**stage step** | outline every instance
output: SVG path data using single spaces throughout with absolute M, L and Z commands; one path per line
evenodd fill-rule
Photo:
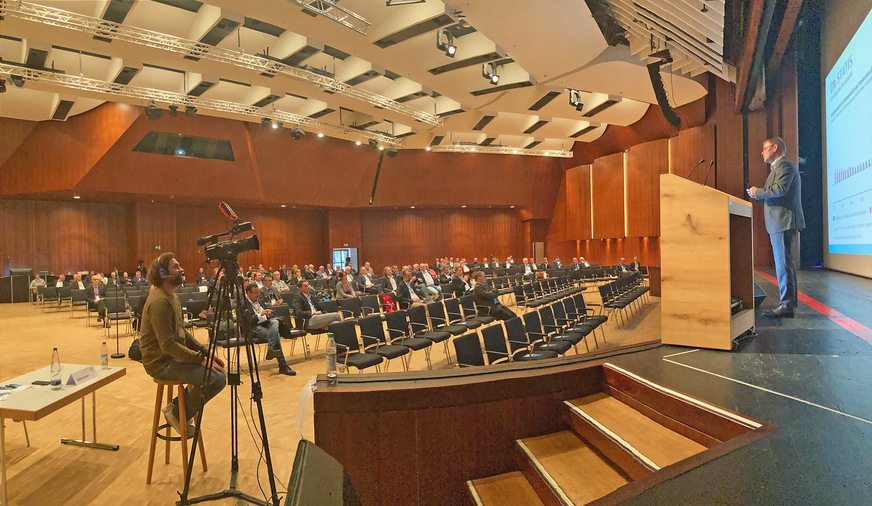
M 575 434 L 569 431 L 518 440 L 517 443 L 522 454 L 520 463 L 525 475 L 545 503 L 552 504 L 556 501 L 565 505 L 584 504 L 600 498 L 628 483 L 628 478 L 612 463 L 606 460 L 584 442 Z M 550 493 L 554 497 L 544 497 Z
M 505 505 L 510 506 L 514 505 L 523 506 L 537 506 L 543 504 L 530 484 L 521 472 L 517 471 L 477 480 L 467 481 L 467 485 L 477 505 L 484 506 L 492 505 L 497 506 Z
M 568 422 L 580 435 L 593 444 L 604 454 L 620 465 L 634 478 L 640 478 L 637 474 L 626 468 L 621 460 L 613 454 L 615 445 L 620 447 L 647 468 L 649 472 L 662 468 L 706 450 L 706 447 L 664 426 L 617 399 L 604 393 L 598 393 L 586 397 L 564 402 L 571 416 Z M 603 446 L 603 435 L 608 437 L 610 449 Z M 599 437 L 591 432 L 591 428 L 600 433 Z

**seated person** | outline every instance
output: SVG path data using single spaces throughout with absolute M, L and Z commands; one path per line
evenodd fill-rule
M 560 259 L 558 255 L 553 262 L 552 265 L 556 268 L 562 268 L 564 264 L 563 263 Z
M 86 289 L 86 286 L 82 278 L 81 274 L 73 274 L 73 279 L 69 285 L 71 289 Z
M 56 282 L 54 286 L 57 288 L 59 288 L 67 286 L 66 277 L 64 274 L 61 274 Z
M 365 269 L 361 269 L 357 279 L 358 284 L 360 289 L 361 287 L 365 293 L 371 294 L 375 294 L 379 293 L 379 289 L 374 283 L 372 279 L 372 275 L 368 273 Z M 368 271 L 371 272 L 371 269 Z
M 197 275 L 196 280 L 197 285 L 206 285 L 208 282 L 208 278 L 205 273 L 205 271 L 203 267 L 199 267 Z
M 337 282 L 335 288 L 336 299 L 351 298 L 356 297 L 360 292 L 360 288 L 357 282 L 351 273 L 351 267 L 348 265 L 345 269 L 345 275 L 338 275 Z
M 318 267 L 318 271 L 315 272 L 315 278 L 318 279 L 327 279 L 329 276 L 323 265 Z
M 280 305 L 284 302 L 279 295 L 277 290 L 274 289 L 273 284 L 273 279 L 270 275 L 263 278 L 263 287 L 259 292 L 259 301 L 262 307 L 267 308 Z
M 326 329 L 330 323 L 341 321 L 341 317 L 338 312 L 324 313 L 317 299 L 312 296 L 310 283 L 306 280 L 301 280 L 298 285 L 299 293 L 295 295 L 292 304 L 293 310 L 296 317 L 308 320 L 307 325 L 307 329 Z
M 243 317 L 248 319 L 253 330 L 259 337 L 268 339 L 268 349 L 265 359 L 269 360 L 275 358 L 278 362 L 280 374 L 293 376 L 297 373 L 288 365 L 283 353 L 280 338 L 281 331 L 285 330 L 289 335 L 289 322 L 285 323 L 285 329 L 282 329 L 282 320 L 272 317 L 274 310 L 263 307 L 259 301 L 259 287 L 253 282 L 244 288 L 246 297 L 243 306 Z
M 149 375 L 156 379 L 170 381 L 180 381 L 193 386 L 192 390 L 184 389 L 187 423 L 202 409 L 203 405 L 225 388 L 224 362 L 219 356 L 213 354 L 209 382 L 202 392 L 205 368 L 209 363 L 208 349 L 196 340 L 190 332 L 184 328 L 180 301 L 175 292 L 182 270 L 172 253 L 164 253 L 153 262 L 149 272 L 151 284 L 154 288 L 149 295 L 142 310 L 141 337 L 142 364 Z M 174 400 L 161 410 L 168 423 L 180 434 L 178 399 Z
M 288 285 L 283 279 L 282 280 L 280 271 L 274 271 L 272 278 L 272 284 L 274 289 L 280 293 L 291 291 Z
M 591 264 L 583 257 L 580 258 L 580 263 L 582 267 L 591 267 Z
M 543 257 L 543 261 L 539 266 L 540 269 L 543 270 L 547 269 L 552 266 L 551 265 L 549 262 L 547 257 Z
M 148 281 L 144 278 L 142 276 L 142 271 L 138 270 L 136 271 L 135 272 L 134 277 L 131 282 L 134 285 L 143 285 L 148 284 Z
M 304 280 L 301 270 L 297 268 L 294 268 L 290 277 L 288 281 L 288 286 L 294 286 L 298 285 L 299 281 Z
M 433 301 L 430 297 L 418 292 L 418 287 L 419 283 L 418 279 L 413 277 L 411 269 L 403 269 L 402 280 L 398 283 L 397 300 L 401 308 L 407 308 L 413 305 L 432 303 Z
M 101 282 L 101 278 L 98 274 L 91 277 L 91 287 L 86 292 L 88 296 L 88 305 L 90 310 L 98 312 L 97 323 L 101 322 L 105 319 L 104 327 L 108 327 L 111 325 L 107 317 L 106 319 L 107 310 L 104 299 L 106 294 L 106 285 Z
M 413 266 L 413 275 L 417 278 L 419 285 L 423 287 L 431 297 L 434 297 L 434 300 L 439 300 L 441 292 L 441 286 L 439 286 L 434 278 L 431 274 L 427 265 L 415 263 Z
M 384 294 L 390 295 L 392 299 L 396 300 L 397 296 L 398 284 L 397 276 L 395 276 L 393 269 L 389 266 L 384 267 L 384 276 L 382 279 L 382 290 Z
M 469 282 L 469 275 L 463 272 L 462 266 L 458 265 L 455 268 L 455 273 L 451 280 L 451 288 L 455 297 L 460 297 L 469 292 L 472 288 Z
M 42 279 L 39 273 L 36 273 L 33 280 L 31 281 L 30 286 L 31 291 L 36 292 L 38 287 L 45 287 L 46 283 L 44 279 Z
M 640 264 L 637 256 L 633 256 L 633 261 L 629 266 L 629 270 L 631 271 L 638 272 L 640 269 Z
M 314 266 L 311 264 L 307 266 L 306 265 L 304 270 L 302 271 L 302 275 L 304 279 L 309 280 L 315 279 Z
M 535 264 L 530 262 L 528 258 L 524 257 L 522 260 L 522 274 L 525 280 L 529 281 L 534 279 L 537 268 Z
M 497 319 L 506 320 L 518 316 L 499 302 L 498 295 L 498 290 L 486 284 L 486 279 L 483 271 L 477 271 L 474 275 L 475 284 L 473 291 L 476 306 L 481 307 L 488 308 L 487 316 L 491 316 Z
M 440 285 L 445 284 L 450 284 L 452 277 L 451 271 L 448 265 L 443 265 L 440 273 L 438 279 Z

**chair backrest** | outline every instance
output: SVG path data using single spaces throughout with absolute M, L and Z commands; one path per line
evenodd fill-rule
M 360 298 L 361 309 L 366 308 L 365 314 L 377 314 L 381 313 L 381 309 L 379 299 L 379 295 L 367 295 Z
M 338 301 L 340 309 L 342 310 L 342 318 L 360 318 L 362 311 L 361 300 L 353 296 L 352 298 L 342 299 Z
M 575 302 L 575 296 L 572 297 L 568 297 L 563 300 L 564 308 L 567 315 L 571 313 L 582 313 L 578 311 Z M 573 320 L 582 318 L 585 315 L 581 315 L 577 316 L 568 316 L 568 318 Z
M 324 313 L 339 312 L 339 303 L 335 300 L 326 300 L 318 302 L 320 305 Z
M 101 300 L 103 300 L 108 314 L 117 314 L 126 312 L 127 308 L 126 306 L 126 302 L 124 298 L 117 298 L 117 303 L 115 298 L 105 298 Z
M 415 305 L 406 310 L 413 333 L 417 333 L 426 331 L 431 329 L 427 318 L 427 308 L 423 305 Z
M 459 298 L 461 307 L 465 318 L 469 318 L 477 316 L 474 300 L 474 297 L 471 295 L 465 295 Z
M 69 286 L 64 286 L 66 287 L 57 288 L 57 291 L 58 297 L 66 299 L 66 298 L 70 298 L 71 294 L 71 287 Z
M 77 289 L 75 290 L 71 290 L 70 295 L 72 302 L 82 302 L 87 300 L 87 290 L 83 289 Z
M 453 323 L 463 321 L 463 314 L 460 305 L 459 299 L 455 298 L 449 299 L 444 299 L 444 303 L 445 309 L 447 316 L 448 323 Z
M 271 308 L 275 317 L 281 317 L 284 321 L 290 325 L 292 323 L 291 318 L 290 309 L 288 305 L 283 303 L 276 306 L 272 306 Z M 198 318 L 197 317 L 199 313 L 192 313 L 194 318 Z M 190 312 L 190 306 L 189 309 Z
M 554 319 L 558 325 L 562 326 L 566 326 L 565 320 L 568 320 L 564 305 L 564 301 L 568 299 L 564 299 L 560 301 L 557 301 L 551 305 L 551 309 L 553 312 Z
M 519 285 L 515 285 L 512 287 L 515 298 L 517 304 L 520 305 L 524 304 L 526 302 L 526 298 L 524 292 L 523 286 Z
M 384 331 L 384 327 L 380 316 L 374 314 L 373 316 L 365 317 L 358 320 L 358 324 L 360 328 L 360 334 L 363 336 L 367 336 L 378 339 L 381 343 L 385 343 L 386 339 Z M 372 344 L 374 344 L 364 339 L 365 346 Z
M 462 366 L 485 366 L 482 350 L 478 335 L 475 332 L 456 337 L 453 341 L 456 353 L 457 363 Z
M 506 340 L 504 330 L 502 325 L 492 325 L 481 329 L 481 335 L 484 342 L 485 349 L 485 353 L 488 359 L 488 363 L 492 365 L 500 362 L 509 360 L 509 353 L 506 344 Z
M 387 325 L 388 333 L 391 339 L 404 337 L 405 336 L 409 336 L 409 323 L 407 318 L 407 314 L 405 310 L 398 310 L 386 314 L 385 321 Z
M 539 310 L 540 315 L 539 315 L 541 323 L 545 333 L 550 333 L 556 331 L 555 327 L 559 327 L 555 321 L 555 317 L 553 312 L 553 308 L 554 304 L 550 304 L 542 307 Z
M 529 332 L 539 334 L 543 334 L 542 325 L 541 326 L 540 316 L 538 311 L 530 311 L 532 312 L 525 313 L 523 317 L 524 325 L 525 329 Z M 540 338 L 540 336 L 534 336 L 533 341 L 534 341 Z
M 442 294 L 444 297 L 449 298 L 454 296 L 450 283 L 441 283 L 440 286 L 441 286 Z
M 346 347 L 347 349 L 338 348 L 336 352 L 343 353 L 348 351 L 355 352 L 359 352 L 360 348 L 355 328 L 354 322 L 347 321 L 345 322 L 333 322 L 328 325 L 328 331 L 333 333 L 335 342 Z
M 505 327 L 506 334 L 513 356 L 516 352 L 528 349 L 530 342 L 521 318 L 516 317 L 504 321 L 503 323 Z

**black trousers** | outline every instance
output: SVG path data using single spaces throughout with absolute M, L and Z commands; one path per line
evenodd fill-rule
M 506 320 L 517 317 L 515 313 L 503 305 L 499 304 L 490 309 L 490 316 L 500 320 Z

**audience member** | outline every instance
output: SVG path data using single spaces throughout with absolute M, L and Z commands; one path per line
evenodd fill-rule
M 267 276 L 263 278 L 263 288 L 259 290 L 259 301 L 262 307 L 266 307 L 266 308 L 279 305 L 283 302 L 276 289 L 273 288 L 273 280 L 271 276 Z
M 326 271 L 325 272 L 325 268 L 322 264 L 322 266 L 319 266 L 318 271 L 315 272 L 315 278 L 318 279 L 326 279 L 329 277 Z
M 423 287 L 434 300 L 439 300 L 441 292 L 441 286 L 438 285 L 426 265 L 422 265 L 417 263 L 413 265 L 413 275 L 417 278 L 419 285 Z
M 110 322 L 106 317 L 107 311 L 104 299 L 107 289 L 105 285 L 101 283 L 100 276 L 94 275 L 91 279 L 91 286 L 86 293 L 88 294 L 88 302 L 89 310 L 98 312 L 97 323 L 104 322 L 104 327 L 110 327 Z
M 304 265 L 305 269 L 302 272 L 302 277 L 307 280 L 310 280 L 315 279 L 315 274 L 313 269 L 313 265 L 309 264 L 311 265 L 305 266 Z
M 371 279 L 374 275 L 373 269 L 371 267 L 370 262 L 366 262 L 361 270 L 362 273 L 367 273 Z
M 525 279 L 529 281 L 533 280 L 535 277 L 536 266 L 533 262 L 532 264 L 526 256 L 522 260 L 522 274 Z
M 296 286 L 300 281 L 304 279 L 302 273 L 300 269 L 294 268 L 290 277 L 288 281 L 288 286 Z
M 559 268 L 563 267 L 564 264 L 563 263 L 560 259 L 558 255 L 553 262 L 552 264 L 554 268 Z
M 196 279 L 196 283 L 199 285 L 203 285 L 207 284 L 207 277 L 205 273 L 205 271 L 203 267 L 199 267 Z
M 276 359 L 279 366 L 278 373 L 293 376 L 297 373 L 289 366 L 283 354 L 280 338 L 280 334 L 282 323 L 280 319 L 273 317 L 273 310 L 264 308 L 259 301 L 259 288 L 254 282 L 245 287 L 246 300 L 244 304 L 244 314 L 257 335 L 262 338 L 266 338 L 268 342 L 268 350 L 265 356 L 266 360 Z M 288 322 L 284 327 L 289 329 Z
M 591 265 L 588 261 L 587 262 L 583 256 L 582 258 L 581 256 L 579 264 L 580 263 L 582 267 L 591 267 Z
M 633 261 L 629 266 L 629 270 L 631 271 L 638 272 L 640 269 L 640 264 L 637 256 L 633 256 Z
M 142 277 L 142 272 L 144 272 L 140 270 L 136 270 L 132 282 L 133 285 L 144 285 L 148 283 L 146 279 Z
M 469 275 L 463 272 L 463 267 L 459 265 L 454 268 L 455 273 L 451 280 L 451 288 L 455 297 L 460 297 L 464 295 L 472 289 L 471 285 L 469 283 Z
M 375 294 L 379 293 L 378 287 L 374 284 L 371 273 L 373 269 L 361 269 L 357 281 L 360 289 L 366 293 Z
M 510 319 L 518 316 L 499 302 L 498 295 L 498 290 L 487 285 L 485 275 L 483 271 L 477 271 L 474 275 L 474 279 L 476 283 L 473 289 L 473 293 L 476 306 L 480 308 L 488 308 L 486 316 L 491 316 L 497 319 L 504 320 Z
M 338 312 L 324 313 L 317 299 L 312 297 L 310 283 L 303 279 L 298 285 L 299 293 L 295 295 L 292 303 L 295 315 L 307 321 L 307 329 L 325 329 L 330 323 L 341 321 L 341 317 Z
M 416 288 L 419 283 L 417 279 L 413 277 L 411 269 L 403 269 L 402 281 L 398 283 L 397 298 L 401 308 L 406 308 L 413 305 L 417 305 L 434 302 L 429 296 L 421 296 Z
M 44 279 L 42 279 L 39 273 L 36 273 L 33 280 L 31 281 L 30 285 L 30 289 L 34 291 L 39 287 L 45 287 L 46 283 Z
M 543 257 L 543 261 L 539 266 L 539 267 L 541 270 L 545 270 L 552 266 L 550 265 L 547 257 Z
M 71 289 L 85 289 L 86 287 L 84 282 L 83 282 L 81 274 L 73 274 L 73 279 L 70 284 Z
M 398 282 L 393 270 L 389 265 L 384 268 L 384 275 L 382 279 L 382 290 L 384 294 L 390 295 L 391 298 L 395 300 L 397 299 Z
M 273 281 L 272 283 L 274 289 L 281 293 L 290 291 L 289 287 L 285 281 L 281 279 L 281 275 L 280 271 L 275 271 L 272 277 Z
M 338 275 L 335 289 L 336 299 L 353 298 L 360 292 L 358 283 L 351 274 L 351 266 L 346 266 L 345 271 L 345 275 Z
M 61 274 L 55 284 L 55 287 L 59 288 L 67 286 L 66 277 L 64 274 Z

